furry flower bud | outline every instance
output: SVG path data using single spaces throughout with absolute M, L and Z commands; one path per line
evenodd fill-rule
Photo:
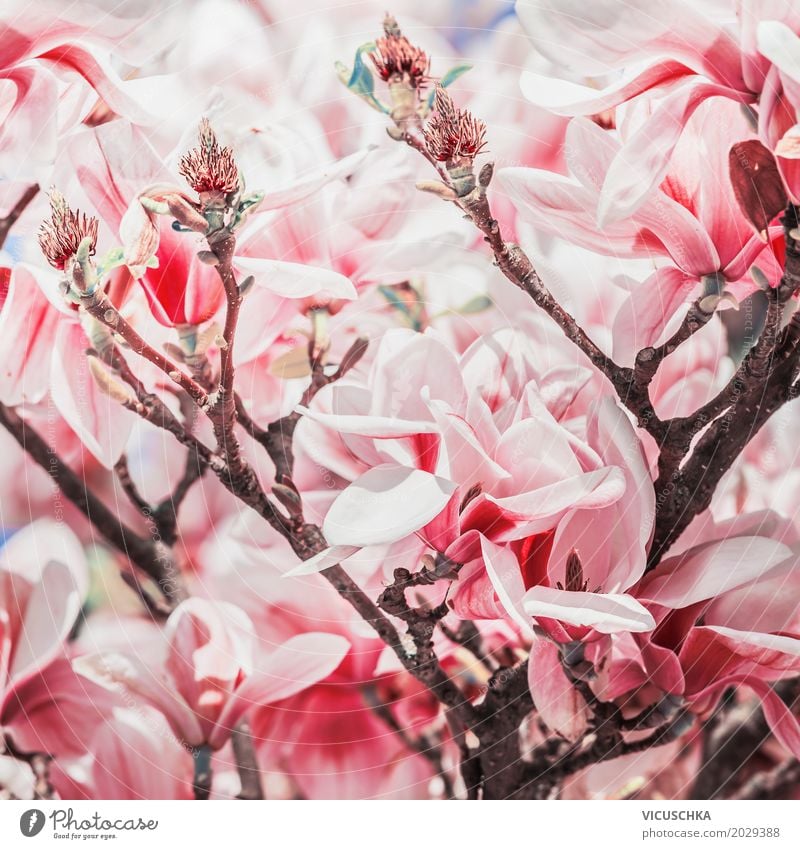
M 98 219 L 70 209 L 63 195 L 54 188 L 49 194 L 51 210 L 51 217 L 40 226 L 38 237 L 39 244 L 50 265 L 59 270 L 64 270 L 66 266 L 76 255 L 83 242 L 87 240 L 88 255 L 95 255 L 98 233 Z
M 239 171 L 230 147 L 220 145 L 208 119 L 202 118 L 198 135 L 198 145 L 187 152 L 180 160 L 179 171 L 193 189 L 199 194 L 213 193 L 228 194 L 237 190 L 239 186 Z

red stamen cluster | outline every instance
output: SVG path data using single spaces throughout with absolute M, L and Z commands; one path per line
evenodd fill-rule
M 427 150 L 437 160 L 459 165 L 469 162 L 484 148 L 486 127 L 483 121 L 474 117 L 469 111 L 457 108 L 443 87 L 437 86 L 435 101 L 435 113 L 423 131 Z
M 385 81 L 404 81 L 414 88 L 422 88 L 428 80 L 430 61 L 424 50 L 415 46 L 404 36 L 398 33 L 389 32 L 385 37 L 376 40 L 377 50 L 369 55 L 380 77 Z
M 179 165 L 180 173 L 197 193 L 218 192 L 226 194 L 236 191 L 239 184 L 239 173 L 231 147 L 221 147 L 207 119 L 201 121 L 198 137 L 200 144 L 186 153 L 181 159 Z
M 62 194 L 53 188 L 49 196 L 52 213 L 50 220 L 43 222 L 39 230 L 38 239 L 42 251 L 50 264 L 56 269 L 63 270 L 66 264 L 77 252 L 82 241 L 87 238 L 91 239 L 90 255 L 94 255 L 98 236 L 98 219 L 79 212 L 72 212 Z

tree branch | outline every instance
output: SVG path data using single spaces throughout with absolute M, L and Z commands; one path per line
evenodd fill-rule
M 85 481 L 69 468 L 36 432 L 12 409 L 0 403 L 0 423 L 37 464 L 47 472 L 62 492 L 86 517 L 108 541 L 156 583 L 165 597 L 173 601 L 180 600 L 184 595 L 180 575 L 169 553 L 164 546 L 160 546 L 139 536 L 106 507 L 100 499 L 90 491 Z
M 4 246 L 10 231 L 27 207 L 36 196 L 40 190 L 38 184 L 33 184 L 28 186 L 14 206 L 7 215 L 0 219 L 0 250 Z

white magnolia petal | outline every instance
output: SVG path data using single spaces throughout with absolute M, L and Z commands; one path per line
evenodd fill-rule
M 394 542 L 418 530 L 438 515 L 445 506 L 456 487 L 455 483 L 421 470 L 388 464 L 370 469 L 340 494 L 326 515 L 323 527 L 324 536 L 330 545 L 366 546 Z
M 533 617 L 546 617 L 579 626 L 589 626 L 602 633 L 631 632 L 635 633 L 652 631 L 655 627 L 655 622 L 650 612 L 631 596 L 624 594 L 606 594 L 568 591 L 550 587 L 538 586 L 530 588 L 523 599 L 523 609 Z

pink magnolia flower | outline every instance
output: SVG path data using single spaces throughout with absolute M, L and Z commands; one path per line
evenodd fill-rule
M 789 191 L 796 203 L 800 196 L 800 100 L 800 15 L 788 4 L 782 12 L 783 19 L 756 21 L 755 39 L 762 64 L 768 59 L 772 64 L 767 73 L 759 110 L 759 133 L 765 142 L 774 152 Z
M 94 681 L 161 710 L 181 742 L 190 747 L 208 746 L 215 750 L 224 745 L 238 721 L 254 706 L 287 698 L 326 677 L 338 666 L 348 649 L 348 642 L 335 634 L 303 633 L 281 644 L 265 658 L 256 660 L 256 642 L 251 621 L 239 608 L 227 603 L 218 604 L 192 597 L 180 605 L 171 615 L 166 627 L 168 653 L 162 669 L 155 671 L 142 658 L 129 655 L 104 653 L 79 657 L 74 663 L 78 671 Z
M 337 496 L 325 515 L 323 531 L 332 548 L 296 569 L 296 575 L 322 568 L 367 546 L 379 546 L 416 538 L 418 557 L 430 550 L 463 566 L 451 597 L 455 611 L 466 618 L 510 618 L 528 629 L 531 616 L 558 620 L 603 631 L 646 630 L 654 625 L 649 613 L 624 592 L 642 576 L 654 512 L 654 493 L 638 440 L 626 416 L 608 398 L 589 409 L 586 421 L 571 419 L 571 406 L 591 374 L 581 367 L 557 366 L 543 374 L 537 373 L 535 353 L 520 335 L 508 330 L 479 339 L 459 359 L 432 336 L 395 331 L 384 335 L 366 386 L 340 381 L 304 416 L 341 436 L 349 465 L 367 469 Z M 564 573 L 573 547 L 580 550 L 584 578 L 579 581 Z
M 429 798 L 432 773 L 430 763 L 389 729 L 381 704 L 411 740 L 426 739 L 432 744 L 441 741 L 448 762 L 451 743 L 438 703 L 403 669 L 393 651 L 384 646 L 373 629 L 317 574 L 293 577 L 289 574 L 299 561 L 285 540 L 271 529 L 243 515 L 232 520 L 223 533 L 210 534 L 197 558 L 206 591 L 239 604 L 251 617 L 261 640 L 278 644 L 313 627 L 346 637 L 351 647 L 343 662 L 326 678 L 290 698 L 255 709 L 251 716 L 252 733 L 265 772 L 283 771 L 306 798 Z M 437 656 L 471 701 L 484 694 L 488 670 L 461 646 L 450 642 L 438 628 L 433 637 Z M 502 622 L 478 623 L 486 652 L 500 663 L 514 662 L 523 643 L 514 628 Z M 380 574 L 359 582 L 370 597 L 378 595 L 381 587 Z M 451 613 L 446 623 L 455 629 L 459 620 Z
M 548 0 L 544 3 L 518 2 L 517 13 L 535 47 L 558 67 L 568 69 L 575 77 L 608 78 L 608 85 L 599 89 L 528 72 L 522 76 L 523 92 L 536 104 L 565 115 L 595 115 L 630 100 L 646 95 L 659 100 L 635 132 L 616 152 L 603 175 L 602 194 L 598 211 L 602 223 L 618 223 L 635 211 L 665 176 L 669 160 L 685 126 L 697 108 L 710 97 L 721 96 L 742 104 L 754 102 L 764 82 L 763 70 L 747 55 L 748 15 L 746 11 L 740 42 L 714 7 L 670 0 L 655 8 L 645 0 L 628 3 L 617 0 L 603 0 L 593 5 L 590 14 L 574 0 Z
M 648 679 L 664 692 L 680 697 L 701 717 L 711 711 L 726 688 L 743 685 L 754 691 L 762 702 L 764 713 L 778 740 L 796 756 L 800 750 L 800 724 L 769 684 L 796 675 L 800 667 L 800 614 L 797 591 L 799 579 L 796 534 L 789 530 L 792 548 L 779 540 L 787 535 L 786 522 L 773 516 L 758 514 L 738 518 L 717 528 L 718 538 L 700 543 L 662 562 L 637 588 L 636 594 L 652 611 L 658 625 L 652 633 L 638 636 L 642 671 L 628 670 L 634 677 L 619 687 L 626 689 L 639 675 L 641 684 Z
M 87 747 L 89 751 L 80 758 L 67 761 L 60 759 L 51 766 L 51 781 L 62 799 L 146 799 L 193 799 L 191 760 L 174 735 L 164 717 L 154 709 L 140 707 L 136 710 L 116 707 L 105 722 L 90 735 Z
M 147 15 L 123 17 L 108 13 L 98 16 L 96 8 L 86 3 L 72 4 L 68 9 L 46 0 L 33 8 L 23 2 L 12 0 L 3 8 L 4 38 L 0 53 L 0 172 L 18 179 L 40 180 L 46 175 L 58 152 L 58 137 L 90 112 L 99 96 L 112 111 L 145 125 L 157 119 L 152 107 L 160 101 L 156 93 L 165 86 L 163 78 L 121 79 L 111 63 L 111 53 L 134 65 L 141 64 L 162 45 L 170 30 L 159 29 L 157 19 Z
M 618 315 L 615 332 L 623 338 L 634 332 L 637 349 L 656 342 L 670 317 L 687 301 L 696 295 L 702 280 L 714 296 L 728 286 L 740 298 L 755 290 L 755 283 L 744 279 L 755 262 L 774 284 L 780 277 L 780 267 L 772 250 L 740 211 L 729 177 L 728 155 L 731 144 L 753 136 L 735 104 L 717 97 L 698 109 L 678 142 L 668 170 L 658 186 L 628 218 L 597 225 L 604 178 L 621 145 L 614 136 L 587 119 L 574 118 L 567 131 L 568 160 L 573 176 L 569 177 L 533 169 L 511 168 L 502 170 L 498 177 L 524 219 L 539 229 L 605 255 L 667 259 L 646 281 L 636 287 Z
M 109 701 L 103 691 L 74 674 L 67 654 L 66 641 L 78 615 L 87 591 L 88 575 L 84 553 L 76 538 L 64 525 L 41 519 L 17 532 L 0 551 L 0 728 L 21 751 L 68 755 L 84 752 L 92 727 L 105 715 Z
M 125 448 L 135 416 L 101 390 L 93 377 L 86 351 L 94 347 L 77 314 L 59 302 L 57 275 L 23 264 L 18 264 L 9 272 L 7 289 L 0 296 L 0 356 L 4 365 L 0 368 L 0 400 L 10 406 L 41 404 L 50 397 L 58 412 L 83 446 L 104 466 L 111 468 Z M 70 445 L 62 440 L 58 447 L 63 457 L 72 453 Z

